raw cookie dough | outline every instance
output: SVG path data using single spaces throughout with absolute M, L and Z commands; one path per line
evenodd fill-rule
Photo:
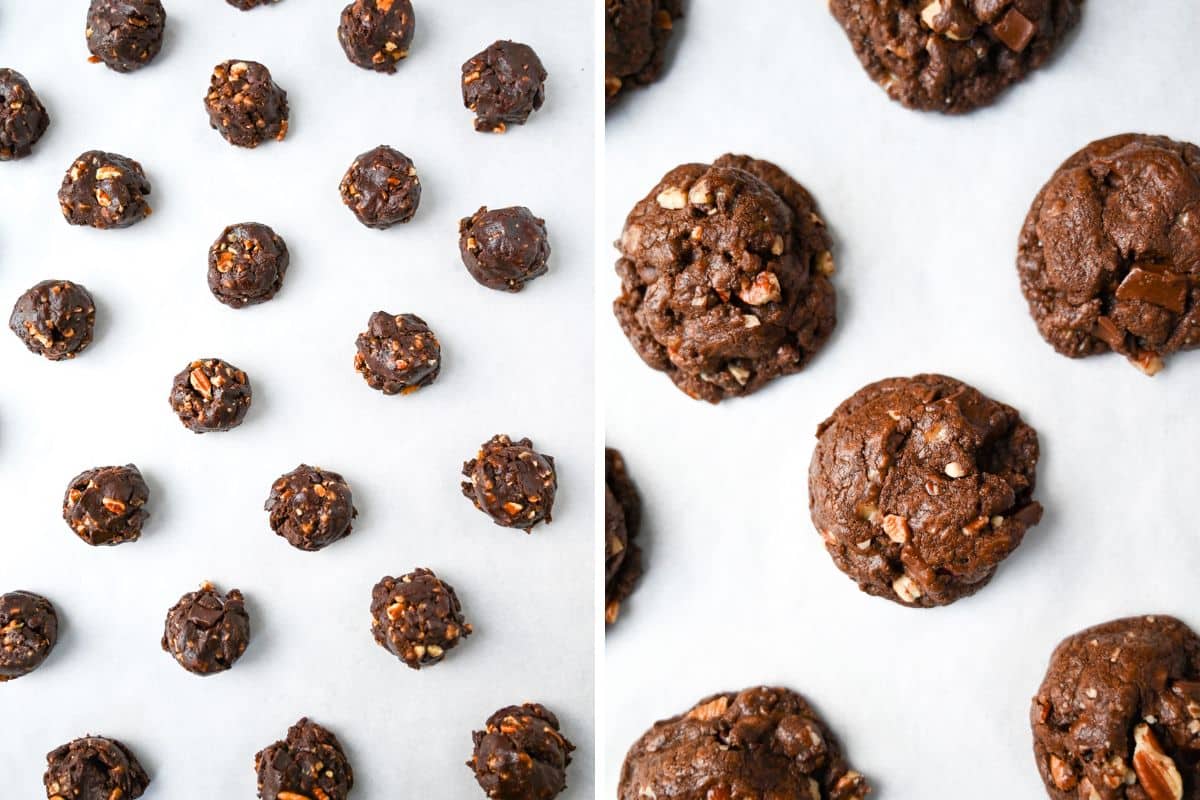
M 258 797 L 262 800 L 282 800 L 300 797 L 327 800 L 347 800 L 354 783 L 353 771 L 337 738 L 332 732 L 306 718 L 302 718 L 288 730 L 286 738 L 265 748 L 255 755 L 255 767 L 258 779 Z
M 641 547 L 636 540 L 640 529 L 641 519 L 641 499 L 636 487 L 628 476 L 624 459 L 617 449 L 605 448 L 605 620 L 607 624 L 615 623 L 623 602 L 632 592 L 643 571 Z
M 0 161 L 14 160 L 30 155 L 33 145 L 37 143 L 49 125 L 49 115 L 23 74 L 11 69 L 0 67 Z
M 354 366 L 370 387 L 380 390 L 386 395 L 409 394 L 434 382 L 440 373 L 441 359 L 440 343 L 423 319 L 413 314 L 392 315 L 382 311 L 371 314 L 366 331 L 357 336 Z
M 138 468 L 132 464 L 122 466 L 96 467 L 83 472 L 73 478 L 66 491 L 63 502 L 63 517 L 77 536 L 89 545 L 115 545 L 138 540 L 148 515 L 144 508 L 149 496 L 149 489 Z
M 1017 264 L 1023 292 L 1040 333 L 1059 352 L 1073 358 L 1111 351 L 1121 353 L 1146 374 L 1153 375 L 1162 368 L 1165 356 L 1200 345 L 1200 147 L 1159 136 L 1125 134 L 1090 143 L 1060 166 L 1034 200 L 1020 235 Z
M 9 327 L 30 351 L 54 362 L 73 358 L 92 342 L 95 319 L 95 308 L 91 295 L 84 287 L 66 280 L 47 280 L 39 283 L 24 293 L 15 304 L 9 322 Z
M 728 692 L 705 698 L 684 714 L 657 722 L 631 747 L 622 766 L 617 800 L 714 800 L 718 798 L 801 798 L 815 800 L 861 800 L 872 790 L 865 778 L 847 765 L 836 738 L 802 696 L 787 689 L 758 687 L 736 693 Z
M 132 752 L 121 741 L 99 736 L 86 736 L 59 747 L 47 755 L 47 768 L 43 779 L 48 800 L 134 800 L 142 796 L 150 782 L 150 778 Z
M 537 702 L 501 708 L 487 719 L 484 730 L 473 732 L 473 756 L 467 763 L 487 797 L 497 800 L 550 800 L 566 789 L 566 773 L 574 746 L 561 732 L 557 716 Z
M 169 611 L 166 618 L 161 646 L 186 670 L 197 675 L 205 676 L 229 670 L 246 650 L 250 637 L 250 624 L 242 593 L 235 588 L 222 596 L 210 582 L 204 582 L 198 591 L 187 593 Z
M 86 225 L 97 229 L 124 228 L 139 222 L 151 214 L 152 210 L 145 198 L 151 193 L 151 186 L 139 162 L 118 154 L 92 150 L 80 155 L 65 174 L 58 193 L 60 207 L 67 222 L 73 225 Z
M 385 576 L 373 588 L 371 605 L 372 633 L 377 643 L 395 655 L 412 669 L 430 666 L 441 661 L 447 651 L 455 647 L 472 632 L 472 626 L 465 622 L 460 602 L 453 587 L 425 568 L 418 568 L 412 572 L 397 578 Z
M 605 91 L 607 104 L 612 104 L 622 92 L 632 87 L 643 87 L 657 80 L 662 70 L 664 53 L 672 32 L 675 20 L 681 16 L 682 0 L 605 0 Z
M 306 551 L 317 551 L 349 535 L 352 530 L 352 521 L 357 515 L 350 486 L 340 474 L 301 463 L 295 470 L 280 476 L 273 484 L 264 508 L 269 514 L 269 523 L 272 530 L 295 548 Z
M 992 103 L 1003 90 L 1046 62 L 1079 19 L 1084 0 L 831 0 L 829 7 L 847 35 L 866 72 L 894 99 L 912 109 L 961 113 Z
M 544 84 L 548 74 L 534 50 L 527 45 L 511 41 L 497 41 L 464 63 L 462 67 L 462 92 L 464 105 L 475 114 L 475 131 L 504 133 L 509 124 L 525 124 L 532 112 L 541 108 L 545 98 Z
M 414 33 L 415 17 L 410 0 L 355 0 L 343 9 L 337 31 L 337 37 L 348 59 L 360 67 L 386 73 L 395 73 L 399 61 L 407 57 Z
M 223 360 L 210 358 L 193 361 L 175 376 L 169 401 L 183 425 L 197 434 L 218 431 L 226 431 L 241 425 L 252 402 L 252 389 L 246 373 Z
M 497 525 L 522 529 L 528 533 L 533 526 L 540 522 L 550 523 L 557 483 L 553 457 L 535 452 L 530 439 L 511 440 L 507 435 L 498 434 L 482 445 L 475 458 L 464 463 L 462 474 L 469 479 L 461 483 L 462 494 L 474 503 L 475 507 L 490 516 Z
M 421 184 L 414 164 L 407 156 L 388 146 L 382 145 L 358 155 L 345 174 L 340 185 L 340 192 L 344 203 L 364 226 L 381 230 L 411 220 L 418 208 L 421 195 Z
M 461 220 L 459 225 L 461 258 L 468 271 L 477 282 L 488 288 L 513 292 L 518 292 L 530 281 L 546 273 L 550 249 L 544 220 L 534 216 L 526 207 L 513 207 L 490 210 L 482 206 L 473 216 Z
M 836 297 L 829 277 L 834 270 L 828 233 L 809 192 L 774 164 L 744 156 L 724 155 L 711 165 L 689 164 L 674 168 L 629 214 L 618 247 L 621 256 L 615 267 L 623 285 L 613 311 L 635 350 L 650 367 L 664 372 L 689 396 L 714 403 L 757 391 L 778 376 L 799 372 L 827 340 L 836 322 Z
M 57 642 L 58 619 L 55 609 L 49 600 L 32 592 L 15 591 L 0 595 L 0 683 L 21 677 L 33 671 L 43 663 Z
M 126 73 L 142 68 L 155 58 L 161 49 L 167 14 L 160 0 L 92 0 L 89 7 L 85 34 L 93 62 L 102 62 L 115 72 Z
M 286 136 L 289 125 L 289 108 L 286 91 L 275 83 L 268 68 L 257 62 L 245 60 L 228 60 L 214 67 L 209 90 L 204 100 L 211 127 L 219 132 L 230 144 L 241 147 L 254 148 L 271 138 L 281 142 Z
M 234 308 L 265 302 L 273 298 L 280 288 L 289 265 L 289 253 L 285 242 L 268 226 L 252 221 L 227 227 L 210 248 L 207 279 L 210 290 L 219 301 Z
M 1040 522 L 1042 506 L 1032 499 L 1039 450 L 1037 434 L 1013 408 L 995 401 L 960 381 L 942 375 L 920 375 L 910 378 L 891 378 L 867 385 L 844 402 L 819 427 L 809 473 L 810 510 L 813 522 L 836 565 L 868 593 L 918 608 L 945 605 L 976 592 L 989 582 L 1001 562 L 1019 546 L 1028 528 Z

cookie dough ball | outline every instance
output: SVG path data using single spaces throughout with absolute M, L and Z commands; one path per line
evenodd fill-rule
M 830 0 L 830 10 L 844 29 L 867 74 L 885 89 L 891 98 L 914 110 L 961 113 L 992 103 L 1002 91 L 1045 63 L 1080 17 L 1084 0 L 881 0 L 867 3 L 856 0 Z
M 1032 499 L 1039 450 L 1037 434 L 1012 407 L 996 402 L 960 381 L 942 375 L 920 375 L 910 378 L 890 378 L 864 387 L 844 402 L 817 429 L 818 442 L 809 470 L 810 509 L 813 522 L 836 565 L 868 593 L 918 608 L 945 605 L 976 592 L 989 582 L 1001 562 L 1019 546 L 1027 530 L 1041 520 L 1042 506 Z
M 72 479 L 65 493 L 63 503 L 63 517 L 77 536 L 90 546 L 115 545 L 138 540 L 148 515 L 144 508 L 149 498 L 149 489 L 138 468 L 132 464 L 122 466 L 97 467 L 83 472 Z
M 461 220 L 459 225 L 461 258 L 468 271 L 477 282 L 488 288 L 513 292 L 518 292 L 530 281 L 546 273 L 550 249 L 544 220 L 534 216 L 526 207 L 513 207 L 490 210 L 482 206 L 473 216 Z
M 43 779 L 47 796 L 51 800 L 134 800 L 142 796 L 150 782 L 150 778 L 132 752 L 120 741 L 100 736 L 86 736 L 59 747 L 47 755 L 47 768 Z
M 227 227 L 209 249 L 207 284 L 216 299 L 234 309 L 265 302 L 273 298 L 280 288 L 289 265 L 289 253 L 285 242 L 268 226 L 251 221 Z
M 441 662 L 447 652 L 472 633 L 472 626 L 465 622 L 460 602 L 453 587 L 425 568 L 418 568 L 398 578 L 384 577 L 374 586 L 371 604 L 372 632 L 377 643 L 395 655 L 410 668 L 418 669 Z
M 218 431 L 226 431 L 241 425 L 252 402 L 252 389 L 246 373 L 221 359 L 210 358 L 193 361 L 175 376 L 169 400 L 171 406 L 185 427 L 197 434 Z
M 30 155 L 33 145 L 37 143 L 49 125 L 49 115 L 23 74 L 11 69 L 0 67 L 0 161 L 14 160 Z
M 369 386 L 388 395 L 409 394 L 435 381 L 440 372 L 441 359 L 440 342 L 423 319 L 413 314 L 392 315 L 378 310 L 369 319 L 367 330 L 359 334 L 356 340 L 355 368 L 363 377 Z
M 250 637 L 249 615 L 246 610 L 242 593 L 235 589 L 222 596 L 210 582 L 204 582 L 198 591 L 185 594 L 167 613 L 161 645 L 186 671 L 203 676 L 218 673 L 230 669 L 246 650 Z
M 1031 705 L 1035 757 L 1049 796 L 1055 800 L 1102 798 L 1109 800 L 1192 800 L 1197 797 L 1196 753 L 1200 748 L 1200 639 L 1181 621 L 1165 615 L 1114 620 L 1082 631 L 1060 642 L 1053 654 L 1044 680 Z
M 264 508 L 269 514 L 269 523 L 272 530 L 295 548 L 306 551 L 318 551 L 351 534 L 353 520 L 357 515 L 350 486 L 340 474 L 301 463 L 295 470 L 280 476 L 273 484 Z
M 607 104 L 612 104 L 621 93 L 631 88 L 649 85 L 658 79 L 662 69 L 664 52 L 671 35 L 675 20 L 681 16 L 681 0 L 608 0 L 605 4 L 605 91 Z
M 145 198 L 151 193 L 151 186 L 139 162 L 118 154 L 98 151 L 88 151 L 79 156 L 65 174 L 57 196 L 64 217 L 71 225 L 84 225 L 99 229 L 124 228 L 139 222 L 151 214 L 152 210 Z
M 800 371 L 827 340 L 836 323 L 835 294 L 829 278 L 833 271 L 829 237 L 810 193 L 775 165 L 744 156 L 724 155 L 711 165 L 687 164 L 672 170 L 629 214 L 618 246 L 621 256 L 615 267 L 623 285 L 613 311 L 635 350 L 650 367 L 664 372 L 690 397 L 714 402 L 755 392 L 775 378 Z
M 257 7 L 269 5 L 281 2 L 281 0 L 226 0 L 226 2 L 240 10 L 250 10 Z
M 557 483 L 553 457 L 533 451 L 531 439 L 512 440 L 506 435 L 500 433 L 482 445 L 475 458 L 464 463 L 463 474 L 468 479 L 461 484 L 462 493 L 499 526 L 523 529 L 528 533 L 533 526 L 540 522 L 550 523 Z
M 245 60 L 228 60 L 214 67 L 205 103 L 211 127 L 219 132 L 230 144 L 240 147 L 253 148 L 270 139 L 281 141 L 287 136 L 289 122 L 289 108 L 286 91 L 275 83 L 268 68 L 257 62 Z
M 1150 376 L 1161 370 L 1165 356 L 1200 346 L 1200 295 L 1193 287 L 1193 276 L 1200 271 L 1200 147 L 1159 136 L 1128 134 L 1095 141 L 1072 156 L 1057 170 L 1035 198 L 1020 235 L 1017 265 L 1023 292 L 1041 335 L 1061 354 L 1076 358 L 1114 350 Z
M 355 0 L 343 9 L 337 32 L 338 39 L 348 59 L 353 63 L 363 68 L 387 73 L 395 73 L 399 62 L 407 57 L 414 33 L 415 19 L 412 5 L 409 0 Z
M 421 195 L 421 184 L 414 164 L 407 156 L 388 146 L 381 145 L 357 156 L 341 180 L 340 189 L 343 202 L 364 226 L 381 230 L 411 220 L 418 208 Z
M 545 97 L 544 85 L 548 74 L 533 49 L 524 44 L 511 41 L 497 41 L 462 65 L 462 90 L 464 105 L 475 114 L 475 131 L 503 133 L 509 124 L 524 124 L 532 113 L 542 107 Z
M 9 322 L 9 327 L 30 351 L 54 362 L 73 358 L 92 342 L 95 319 L 95 307 L 90 294 L 83 286 L 64 280 L 47 280 L 37 284 L 23 294 L 15 303 Z
M 258 797 L 262 800 L 274 800 L 291 797 L 322 798 L 329 800 L 346 800 L 354 784 L 353 771 L 337 738 L 331 731 L 304 717 L 288 730 L 286 738 L 265 748 L 254 756 L 258 782 Z
M 640 530 L 641 518 L 641 499 L 636 487 L 629 477 L 623 456 L 615 448 L 605 448 L 605 622 L 610 625 L 617 620 L 623 601 L 631 594 L 643 572 L 642 549 L 636 540 Z
M 55 608 L 49 600 L 39 595 L 25 591 L 15 591 L 0 595 L 0 683 L 24 676 L 39 667 L 47 658 L 57 641 L 58 620 Z
M 160 0 L 92 0 L 89 7 L 85 34 L 92 62 L 102 62 L 117 73 L 128 73 L 146 66 L 161 50 L 166 19 L 166 12 Z
M 497 800 L 549 800 L 566 789 L 566 769 L 570 763 L 574 745 L 561 733 L 558 718 L 549 710 L 536 702 L 501 708 L 487 719 L 484 730 L 473 732 L 474 748 L 472 758 L 467 763 L 487 797 Z

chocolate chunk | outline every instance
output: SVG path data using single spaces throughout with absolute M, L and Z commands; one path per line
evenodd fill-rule
M 421 184 L 414 164 L 407 156 L 388 146 L 381 145 L 356 157 L 341 181 L 340 190 L 343 201 L 364 226 L 381 230 L 411 220 L 418 208 L 421 195 Z
M 1015 8 L 1011 8 L 992 28 L 993 34 L 1011 50 L 1017 53 L 1023 52 L 1037 32 L 1037 26 Z
M 0 683 L 24 676 L 39 667 L 47 658 L 57 641 L 58 620 L 56 611 L 49 600 L 39 595 L 25 591 L 15 591 L 0 595 Z
M 619 451 L 612 448 L 605 448 L 605 619 L 607 624 L 613 624 L 618 617 L 623 601 L 631 594 L 643 572 L 642 549 L 636 540 L 640 530 L 641 518 L 641 499 L 636 487 L 628 476 L 624 459 Z
M 372 633 L 377 643 L 395 655 L 410 668 L 417 669 L 441 662 L 448 650 L 452 649 L 473 632 L 472 626 L 465 621 L 459 600 L 453 587 L 425 568 L 417 568 L 413 572 L 397 578 L 386 576 L 374 586 L 371 603 Z
M 550 249 L 544 220 L 536 217 L 526 207 L 514 207 L 490 210 L 482 206 L 474 215 L 459 222 L 460 252 L 464 265 L 477 282 L 488 288 L 513 292 L 520 291 L 526 283 L 546 273 Z
M 1190 280 L 1188 276 L 1168 271 L 1164 272 L 1156 272 L 1144 269 L 1135 264 L 1116 289 L 1115 296 L 1119 301 L 1144 301 L 1179 314 L 1184 313 L 1190 292 Z
M 33 145 L 37 143 L 49 125 L 49 115 L 23 74 L 11 69 L 0 67 L 0 161 L 14 160 L 30 155 Z
M 362 68 L 393 74 L 399 62 L 407 57 L 414 33 L 415 17 L 410 0 L 355 0 L 343 9 L 337 31 L 338 39 L 348 59 Z
M 605 85 L 606 103 L 612 104 L 622 92 L 635 87 L 643 87 L 657 80 L 662 70 L 664 54 L 674 26 L 674 20 L 681 16 L 682 0 L 605 0 Z
M 528 530 L 540 522 L 550 523 L 557 486 L 553 457 L 534 452 L 530 438 L 512 441 L 507 435 L 499 434 L 482 445 L 475 458 L 464 463 L 463 474 L 469 479 L 461 484 L 462 493 L 480 510 L 490 516 L 497 525 Z
M 462 67 L 462 90 L 464 105 L 475 114 L 475 131 L 503 133 L 509 124 L 525 124 L 532 112 L 541 108 L 545 99 L 544 83 L 548 74 L 537 55 L 529 46 L 511 41 L 497 41 L 464 63 Z
M 161 50 L 167 14 L 160 0 L 91 0 L 87 16 L 86 40 L 94 62 L 101 61 L 116 72 L 127 73 L 140 69 L 153 60 Z
M 234 308 L 266 302 L 275 296 L 281 286 L 290 261 L 288 249 L 284 241 L 269 227 L 260 223 L 246 222 L 227 227 L 209 249 L 207 286 L 220 302 Z
M 121 544 L 138 540 L 148 515 L 144 508 L 149 498 L 149 489 L 137 467 L 130 465 L 98 467 L 83 472 L 72 479 L 65 493 L 63 503 L 63 518 L 80 539 L 92 546 Z
M 440 373 L 441 361 L 440 343 L 423 319 L 413 314 L 392 315 L 378 310 L 369 319 L 367 330 L 358 335 L 356 342 L 355 368 L 372 388 L 377 389 L 388 395 L 409 394 L 434 382 Z
M 257 62 L 245 60 L 228 60 L 214 67 L 209 90 L 205 97 L 205 104 L 211 127 L 219 132 L 230 144 L 241 147 L 254 148 L 271 138 L 281 142 L 286 136 L 289 125 L 289 108 L 286 91 L 275 83 L 268 68 Z
M 161 646 L 187 671 L 204 677 L 230 669 L 246 650 L 250 637 L 250 624 L 242 593 L 235 588 L 222 597 L 210 582 L 204 582 L 198 591 L 185 593 L 167 614 Z
M 483 731 L 473 732 L 473 756 L 467 763 L 487 797 L 497 800 L 549 800 L 566 789 L 566 770 L 571 761 L 571 753 L 576 747 L 561 733 L 558 718 L 545 707 L 535 702 L 501 708 L 488 718 Z
M 86 736 L 59 747 L 47 755 L 47 768 L 43 780 L 49 800 L 134 800 L 142 796 L 150 782 L 150 778 L 132 752 L 121 741 L 99 736 Z
M 258 779 L 258 797 L 262 800 L 295 800 L 299 798 L 320 798 L 324 800 L 346 800 L 354 784 L 353 771 L 337 738 L 331 731 L 303 717 L 288 730 L 286 738 L 265 748 L 255 755 L 255 767 Z
M 226 2 L 240 10 L 250 10 L 257 7 L 269 5 L 281 2 L 281 0 L 226 0 Z
M 210 358 L 193 361 L 175 376 L 169 400 L 172 408 L 186 427 L 196 433 L 226 431 L 241 425 L 252 402 L 252 389 L 246 373 L 221 359 Z
M 53 361 L 68 360 L 84 350 L 92 341 L 95 319 L 95 307 L 90 294 L 84 287 L 66 280 L 47 280 L 37 284 L 23 294 L 15 304 L 9 320 L 9 327 L 30 351 Z
M 340 474 L 301 463 L 295 470 L 283 475 L 274 482 L 264 508 L 269 514 L 269 523 L 272 530 L 299 550 L 317 551 L 349 535 L 352 530 L 352 521 L 357 515 L 350 486 Z
M 151 193 L 151 186 L 139 162 L 118 154 L 92 150 L 81 154 L 67 171 L 57 195 L 64 218 L 72 225 L 86 225 L 97 229 L 124 228 L 140 222 L 153 212 L 144 198 Z

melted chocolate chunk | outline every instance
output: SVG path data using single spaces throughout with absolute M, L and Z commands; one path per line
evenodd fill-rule
M 255 767 L 258 779 L 258 797 L 262 800 L 294 800 L 299 797 L 326 800 L 346 800 L 354 784 L 353 771 L 337 738 L 333 733 L 306 718 L 302 718 L 288 730 L 286 738 L 265 748 L 255 755 Z
M 286 243 L 269 227 L 260 223 L 249 222 L 228 226 L 212 245 L 209 252 L 207 281 L 210 290 L 219 301 L 234 308 L 265 302 L 273 298 L 281 287 L 290 259 Z
M 126 73 L 142 68 L 155 58 L 161 50 L 167 14 L 160 0 L 91 0 L 87 16 L 86 40 L 94 62 L 101 61 L 115 72 Z
M 14 160 L 28 156 L 49 125 L 49 115 L 23 74 L 11 69 L 0 68 L 0 161 Z
M 90 294 L 84 287 L 64 280 L 47 280 L 39 283 L 24 293 L 15 304 L 9 322 L 9 327 L 30 351 L 54 362 L 73 358 L 92 342 L 95 319 L 95 307 Z
M 63 502 L 63 517 L 77 536 L 89 545 L 115 545 L 139 540 L 148 514 L 144 509 L 149 497 L 149 489 L 137 467 L 130 465 L 98 467 L 83 472 L 72 479 L 66 491 Z
M 482 445 L 476 457 L 464 463 L 463 474 L 469 479 L 461 483 L 462 493 L 480 510 L 490 516 L 497 525 L 522 529 L 527 532 L 539 522 L 550 523 L 557 486 L 553 457 L 535 452 L 528 438 L 514 441 L 500 433 Z
M 268 68 L 257 62 L 245 60 L 229 60 L 217 65 L 213 71 L 209 90 L 205 97 L 205 104 L 211 127 L 219 132 L 230 144 L 241 147 L 254 148 L 271 138 L 281 142 L 286 136 L 289 125 L 289 108 L 286 91 L 275 83 Z
M 269 523 L 272 530 L 299 550 L 317 551 L 349 535 L 352 530 L 352 521 L 357 515 L 350 486 L 340 474 L 301 463 L 295 470 L 283 475 L 274 482 L 264 508 L 269 514 Z
M 421 198 L 421 184 L 414 164 L 407 156 L 388 146 L 382 145 L 358 155 L 347 171 L 340 184 L 342 200 L 364 226 L 382 230 L 397 224 L 408 222 L 416 212 Z
M 478 283 L 492 289 L 518 292 L 530 281 L 546 273 L 550 249 L 544 220 L 536 217 L 526 207 L 513 207 L 490 210 L 483 206 L 472 216 L 461 220 L 459 225 L 461 258 L 468 271 Z
M 24 676 L 39 667 L 47 658 L 57 642 L 58 618 L 54 607 L 48 599 L 28 591 L 15 591 L 0 595 L 0 683 Z
M 169 402 L 185 427 L 197 434 L 218 431 L 226 431 L 241 425 L 252 402 L 252 389 L 246 373 L 221 359 L 201 359 L 190 363 L 174 379 Z
M 529 46 L 511 41 L 497 41 L 462 65 L 462 90 L 464 105 L 475 114 L 474 126 L 476 131 L 503 133 L 509 124 L 524 124 L 532 113 L 542 107 L 545 97 L 544 84 L 548 74 L 537 55 Z
M 484 730 L 473 732 L 474 748 L 472 758 L 467 763 L 487 797 L 497 800 L 550 800 L 566 789 L 566 772 L 575 746 L 561 733 L 558 718 L 544 706 L 533 702 L 500 709 L 488 718 Z
M 151 186 L 139 162 L 118 154 L 98 151 L 88 151 L 79 156 L 65 174 L 57 196 L 64 217 L 71 225 L 86 225 L 97 229 L 124 228 L 139 222 L 151 214 L 152 210 L 145 198 L 151 193 Z
M 142 796 L 150 782 L 150 778 L 132 752 L 121 741 L 99 736 L 86 736 L 59 747 L 47 755 L 47 768 L 43 780 L 49 800 L 134 800 Z
M 418 568 L 412 572 L 398 578 L 384 577 L 374 586 L 371 603 L 372 631 L 376 642 L 414 670 L 441 662 L 445 654 L 473 632 L 472 626 L 465 621 L 459 600 L 453 587 L 425 568 Z
M 343 9 L 337 31 L 338 39 L 348 59 L 362 68 L 393 74 L 399 62 L 407 57 L 414 33 L 415 17 L 410 0 L 355 0 Z

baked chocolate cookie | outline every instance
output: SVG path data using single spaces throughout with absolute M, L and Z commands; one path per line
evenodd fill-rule
M 542 107 L 545 97 L 544 85 L 548 74 L 534 50 L 527 45 L 511 41 L 496 41 L 462 65 L 462 92 L 464 105 L 475 114 L 474 126 L 476 131 L 485 132 L 504 133 L 509 124 L 525 124 L 531 114 Z
M 1032 499 L 1039 451 L 1037 434 L 1013 408 L 993 400 L 960 381 L 942 375 L 920 375 L 910 378 L 891 378 L 867 385 L 844 402 L 819 427 L 809 473 L 810 510 L 813 522 L 836 565 L 868 593 L 914 607 L 943 606 L 977 591 L 989 582 L 1001 562 L 1019 546 L 1028 528 L 1040 522 L 1042 506 Z
M 1200 346 L 1200 147 L 1159 136 L 1125 134 L 1093 142 L 1069 158 L 1053 175 L 1034 200 L 1021 232 L 1017 263 L 1022 289 L 1040 333 L 1059 352 L 1073 358 L 1111 351 L 1122 354 L 1146 374 L 1153 375 L 1161 369 L 1166 355 Z
M 620 774 L 617 800 L 713 800 L 717 798 L 770 797 L 821 800 L 861 800 L 872 790 L 865 778 L 847 765 L 835 736 L 801 695 L 784 688 L 758 687 L 706 697 L 684 714 L 657 722 L 629 749 Z
M 92 342 L 95 319 L 95 307 L 91 296 L 85 287 L 65 280 L 47 280 L 37 284 L 22 294 L 15 304 L 9 320 L 9 327 L 30 351 L 54 362 L 73 358 Z
M 144 67 L 157 56 L 161 49 L 167 16 L 161 0 L 91 0 L 87 16 L 86 38 L 92 62 L 101 62 L 118 73 L 128 73 Z
M 133 463 L 123 466 L 96 467 L 83 472 L 73 478 L 63 497 L 63 518 L 80 539 L 92 546 L 113 545 L 136 541 L 140 538 L 143 526 L 149 515 L 144 509 L 149 497 L 149 489 L 139 469 Z
M 281 0 L 226 0 L 226 2 L 240 10 L 250 10 L 257 7 L 269 5 L 281 2 Z
M 447 652 L 472 633 L 472 626 L 465 621 L 459 600 L 453 587 L 425 568 L 419 568 L 398 578 L 385 576 L 373 587 L 371 607 L 372 631 L 375 641 L 414 670 L 441 662 Z
M 219 132 L 230 144 L 240 147 L 253 148 L 270 139 L 281 141 L 286 137 L 289 125 L 289 108 L 286 91 L 275 83 L 268 68 L 257 62 L 246 60 L 229 60 L 214 66 L 209 89 L 204 100 L 211 127 Z
M 553 457 L 533 451 L 531 439 L 511 440 L 507 435 L 498 434 L 482 445 L 475 458 L 464 463 L 462 474 L 468 478 L 461 485 L 462 493 L 480 510 L 490 516 L 497 525 L 522 529 L 528 533 L 533 526 L 540 522 L 550 523 L 557 486 Z
M 210 582 L 203 582 L 198 591 L 185 593 L 174 607 L 170 609 L 166 617 L 161 645 L 183 668 L 194 674 L 204 676 L 226 671 L 243 655 L 249 643 L 250 635 L 250 623 L 242 593 L 235 588 L 222 596 Z
M 605 0 L 605 92 L 607 104 L 612 104 L 621 93 L 635 87 L 647 86 L 657 80 L 662 70 L 665 50 L 672 34 L 675 20 L 681 16 L 682 0 Z
M 26 79 L 20 72 L 6 68 L 0 68 L 0 161 L 14 160 L 30 155 L 33 145 L 39 141 L 49 125 L 49 115 Z
M 372 388 L 380 390 L 386 395 L 409 394 L 434 382 L 440 373 L 441 351 L 438 339 L 421 317 L 411 314 L 392 315 L 381 311 L 371 314 L 366 331 L 359 334 L 356 340 L 355 368 Z
M 548 709 L 537 702 L 501 708 L 487 719 L 484 730 L 473 732 L 473 756 L 467 763 L 487 797 L 496 800 L 550 800 L 565 790 L 567 769 L 575 746 L 561 733 L 558 718 Z
M 227 227 L 209 249 L 207 282 L 210 290 L 216 299 L 234 309 L 265 302 L 273 298 L 281 287 L 290 259 L 286 243 L 268 226 L 251 221 Z
M 478 283 L 492 289 L 518 292 L 530 281 L 546 273 L 550 249 L 544 220 L 534 216 L 526 207 L 513 207 L 490 210 L 482 206 L 475 214 L 459 221 L 460 253 L 467 270 Z
M 221 359 L 210 358 L 193 361 L 175 376 L 169 400 L 171 406 L 185 427 L 197 434 L 219 431 L 226 431 L 241 425 L 252 402 L 252 389 L 246 373 Z
M 1164 615 L 1115 620 L 1082 631 L 1061 641 L 1051 657 L 1045 678 L 1032 703 L 1031 714 L 1035 758 L 1049 796 L 1057 800 L 1190 800 L 1200 797 L 1200 638 L 1179 620 Z
M 643 572 L 642 551 L 637 539 L 641 522 L 641 499 L 636 487 L 629 477 L 623 457 L 615 448 L 605 448 L 605 620 L 608 625 L 614 623 L 618 617 L 623 601 L 631 594 Z
M 43 779 L 48 800 L 135 800 L 143 795 L 150 782 L 149 776 L 131 751 L 120 741 L 100 736 L 85 736 L 61 746 L 47 754 L 47 768 Z
M 59 204 L 65 219 L 72 225 L 84 225 L 99 229 L 124 228 L 139 222 L 151 214 L 152 210 L 145 198 L 151 193 L 151 186 L 139 162 L 118 154 L 92 150 L 81 154 L 66 172 L 58 193 Z
M 295 548 L 306 551 L 318 551 L 352 533 L 352 521 L 357 515 L 350 486 L 339 473 L 302 464 L 294 470 L 279 477 L 273 484 L 263 508 L 268 512 L 270 528 Z
M 345 174 L 339 187 L 343 202 L 363 225 L 379 230 L 410 221 L 418 209 L 421 195 L 421 184 L 414 164 L 407 156 L 388 146 L 381 145 L 357 156 Z
M 865 70 L 893 99 L 912 109 L 960 114 L 993 102 L 1003 90 L 1046 62 L 1079 19 L 1084 0 L 830 0 L 830 10 L 844 29 Z
M 258 781 L 258 797 L 262 800 L 293 800 L 300 797 L 327 800 L 346 800 L 354 784 L 353 770 L 336 736 L 324 727 L 303 717 L 288 730 L 286 738 L 267 747 L 255 755 L 255 765 Z
M 0 595 L 0 683 L 24 676 L 37 668 L 45 661 L 57 642 L 58 618 L 53 604 L 46 598 L 28 591 L 14 591 Z
M 410 0 L 355 0 L 342 9 L 337 37 L 348 59 L 354 64 L 366 69 L 393 74 L 399 62 L 406 58 L 414 35 L 415 23 L 414 11 Z
M 629 214 L 618 247 L 621 256 L 615 267 L 623 285 L 613 311 L 635 350 L 650 367 L 664 372 L 689 396 L 714 403 L 756 391 L 775 378 L 800 371 L 827 340 L 836 323 L 836 297 L 829 278 L 834 269 L 829 237 L 811 194 L 774 164 L 744 156 L 724 155 L 711 165 L 689 164 L 672 169 Z

